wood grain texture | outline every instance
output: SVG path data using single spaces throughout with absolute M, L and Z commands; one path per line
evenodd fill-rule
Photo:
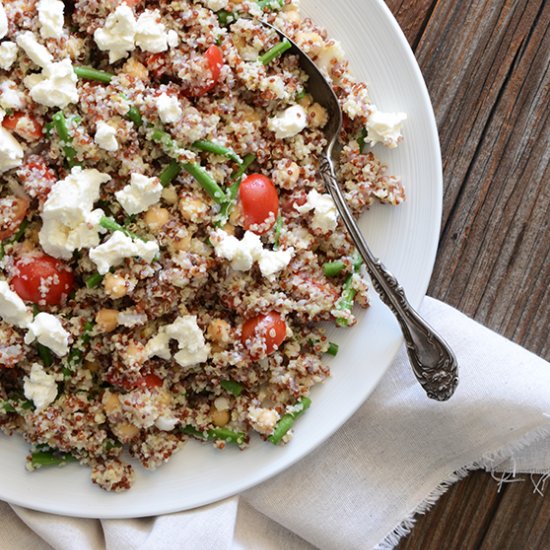
M 430 92 L 440 133 L 443 160 L 445 189 L 441 242 L 429 294 L 447 302 L 491 328 L 550 360 L 550 4 L 545 0 L 386 0 L 415 52 Z M 506 485 L 497 494 L 497 484 L 488 474 L 476 472 L 450 490 L 426 516 L 420 517 L 412 534 L 400 544 L 400 549 L 522 549 L 550 550 L 550 495 L 543 497 L 534 494 L 531 480 Z

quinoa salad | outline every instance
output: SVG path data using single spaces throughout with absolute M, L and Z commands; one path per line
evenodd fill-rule
M 334 87 L 344 114 L 338 176 L 356 217 L 376 201 L 396 206 L 405 199 L 402 185 L 373 154 L 373 146 L 397 147 L 405 114 L 381 112 L 371 103 L 366 85 L 352 78 L 341 44 L 301 14 L 296 0 L 2 0 L 0 14 L 0 427 L 6 436 L 21 435 L 29 445 L 28 470 L 77 462 L 90 468 L 92 482 L 109 491 L 125 491 L 133 485 L 135 463 L 153 471 L 194 438 L 221 449 L 230 444 L 245 449 L 253 437 L 275 446 L 289 443 L 299 417 L 311 406 L 310 389 L 331 376 L 326 358 L 339 352 L 318 324 L 323 320 L 344 328 L 356 324 L 352 306 L 368 307 L 366 274 L 317 171 L 327 141 L 323 132 L 329 116 L 308 92 L 308 82 L 288 41 L 258 22 L 261 18 L 283 31 L 309 54 Z

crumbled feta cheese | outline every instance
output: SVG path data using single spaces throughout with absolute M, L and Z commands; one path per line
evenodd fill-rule
M 152 53 L 158 53 L 168 50 L 168 37 L 166 31 L 165 25 L 160 22 L 160 14 L 158 10 L 151 11 L 146 9 L 139 17 L 137 21 L 135 40 L 135 44 L 143 50 Z
M 267 278 L 270 278 L 277 273 L 285 269 L 288 265 L 294 255 L 294 249 L 291 247 L 284 250 L 263 250 L 258 262 L 260 270 L 263 276 Z
M 260 237 L 250 231 L 246 231 L 244 237 L 240 241 L 235 237 L 226 233 L 225 231 L 219 229 L 214 232 L 212 240 L 215 250 L 217 256 L 231 261 L 231 267 L 237 271 L 246 271 L 250 269 L 255 261 L 261 256 L 263 246 Z
M 340 42 L 332 40 L 329 44 L 323 47 L 319 52 L 315 60 L 317 65 L 322 69 L 328 72 L 329 69 L 332 64 L 338 63 L 344 60 L 345 54 L 340 43 Z
M 229 410 L 230 406 L 229 400 L 225 397 L 219 397 L 214 400 L 214 406 L 218 411 L 222 411 Z
M 6 13 L 2 2 L 0 0 L 0 39 L 4 38 L 6 35 L 8 31 L 8 21 Z
M 109 52 L 109 62 L 113 63 L 127 56 L 127 54 L 135 49 L 134 41 L 137 25 L 132 9 L 127 4 L 123 3 L 116 8 L 116 10 L 107 17 L 104 27 L 97 29 L 94 33 L 94 39 L 100 50 Z
M 32 320 L 32 314 L 23 301 L 14 291 L 12 291 L 6 281 L 0 281 L 0 316 L 5 322 L 20 328 L 26 328 Z
M 24 376 L 24 394 L 26 398 L 33 401 L 37 411 L 40 411 L 46 407 L 54 401 L 57 395 L 58 389 L 54 376 L 47 374 L 39 363 L 34 363 L 31 368 L 30 376 Z
M 9 109 L 20 110 L 24 109 L 26 104 L 24 96 L 17 88 L 15 82 L 11 80 L 6 80 L 0 84 L 0 106 L 5 109 Z
M 137 326 L 146 324 L 148 319 L 146 314 L 142 313 L 137 313 L 133 310 L 126 310 L 118 313 L 117 320 L 119 325 L 121 325 L 130 328 Z
M 385 113 L 377 109 L 376 106 L 372 105 L 372 110 L 368 117 L 366 126 L 367 132 L 366 140 L 373 146 L 379 142 L 390 148 L 395 148 L 402 139 L 401 128 L 403 123 L 406 119 L 407 115 L 401 112 L 393 113 Z
M 155 425 L 159 430 L 166 431 L 172 431 L 179 421 L 176 417 L 172 416 L 164 415 L 160 415 L 155 421 Z
M 226 9 L 228 4 L 228 0 L 206 0 L 206 4 L 209 9 L 216 12 L 222 9 Z
M 120 231 L 116 231 L 107 241 L 100 245 L 90 249 L 89 254 L 90 259 L 96 264 L 99 273 L 103 275 L 107 273 L 111 267 L 119 265 L 125 258 L 139 257 L 149 263 L 153 261 L 154 257 L 158 255 L 159 251 L 159 247 L 157 241 L 149 241 L 145 242 L 138 239 L 133 239 Z
M 57 107 L 64 108 L 71 103 L 77 103 L 79 98 L 77 87 L 77 77 L 74 71 L 70 58 L 67 58 L 59 62 L 52 63 L 44 67 L 40 74 L 34 74 L 27 76 L 24 80 L 25 85 L 29 88 L 31 97 L 36 102 L 49 107 Z
M 174 123 L 181 119 L 183 113 L 177 97 L 173 95 L 167 95 L 166 93 L 162 93 L 156 100 L 156 107 L 160 118 L 163 123 Z
M 167 360 L 171 359 L 171 354 L 169 344 L 172 339 L 177 341 L 179 350 L 174 356 L 175 361 L 182 367 L 186 367 L 205 362 L 208 358 L 210 348 L 205 342 L 204 336 L 196 321 L 196 316 L 187 315 L 178 317 L 172 324 L 160 327 L 158 334 L 148 342 L 145 349 L 148 357 L 157 356 Z
M 180 42 L 178 33 L 174 30 L 170 29 L 167 33 L 167 43 L 170 48 L 175 48 L 179 45 L 179 41 Z
M 55 316 L 49 313 L 41 312 L 34 319 L 28 327 L 28 331 L 24 340 L 27 345 L 36 341 L 50 349 L 59 357 L 65 356 L 68 352 L 69 348 L 69 333 L 63 327 L 59 319 Z
M 17 44 L 35 64 L 43 68 L 44 68 L 53 62 L 53 57 L 46 47 L 38 42 L 35 35 L 30 31 L 26 31 L 19 34 L 16 39 Z
M 127 213 L 130 215 L 138 214 L 146 210 L 151 206 L 155 204 L 160 200 L 163 188 L 157 177 L 147 177 L 141 174 L 131 173 L 131 182 L 121 190 L 115 193 L 117 199 Z
M 329 194 L 320 194 L 315 190 L 311 190 L 308 194 L 306 203 L 300 206 L 294 205 L 295 209 L 300 213 L 305 213 L 314 210 L 312 225 L 313 228 L 318 229 L 325 233 L 336 229 L 338 217 L 336 206 L 332 198 Z
M 247 416 L 255 430 L 266 435 L 271 434 L 280 417 L 277 411 L 272 409 L 256 407 L 249 408 Z
M 15 61 L 17 57 L 17 45 L 13 42 L 9 41 L 5 41 L 0 44 L 0 68 L 4 70 L 9 70 Z
M 278 139 L 282 139 L 292 137 L 300 133 L 307 125 L 307 113 L 301 105 L 293 105 L 284 111 L 269 119 L 268 120 L 268 128 L 275 133 L 275 137 Z
M 53 186 L 43 207 L 42 216 L 43 225 L 39 234 L 39 242 L 46 253 L 57 258 L 70 259 L 75 249 L 96 246 L 99 242 L 99 221 L 103 213 L 101 209 L 92 210 L 94 202 L 99 199 L 100 185 L 110 180 L 110 176 L 93 169 L 83 169 L 76 166 L 65 179 L 59 181 Z
M 96 126 L 96 131 L 94 139 L 95 143 L 100 147 L 105 150 L 111 152 L 117 151 L 119 147 L 118 142 L 116 138 L 116 129 L 103 121 L 99 121 Z
M 64 14 L 64 3 L 59 0 L 40 0 L 38 3 L 38 9 L 39 21 L 41 26 L 40 33 L 43 38 L 53 38 L 57 39 L 61 38 L 63 34 Z
M 0 174 L 21 165 L 24 154 L 24 150 L 19 143 L 8 130 L 0 126 Z

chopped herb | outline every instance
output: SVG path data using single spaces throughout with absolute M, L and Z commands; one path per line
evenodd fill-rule
M 221 387 L 236 397 L 240 396 L 244 388 L 243 387 L 240 383 L 230 380 L 222 380 L 220 383 Z

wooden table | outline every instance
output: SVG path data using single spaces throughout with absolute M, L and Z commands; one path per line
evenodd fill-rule
M 432 99 L 441 139 L 445 188 L 441 241 L 429 294 L 454 306 L 484 324 L 545 358 L 550 358 L 550 0 L 386 0 L 401 25 L 417 57 Z M 426 516 L 420 517 L 412 534 L 400 544 L 400 550 L 543 549 L 550 549 L 550 481 L 545 498 L 534 494 L 531 480 L 505 485 L 497 494 L 497 484 L 489 474 L 476 472 L 452 488 Z

